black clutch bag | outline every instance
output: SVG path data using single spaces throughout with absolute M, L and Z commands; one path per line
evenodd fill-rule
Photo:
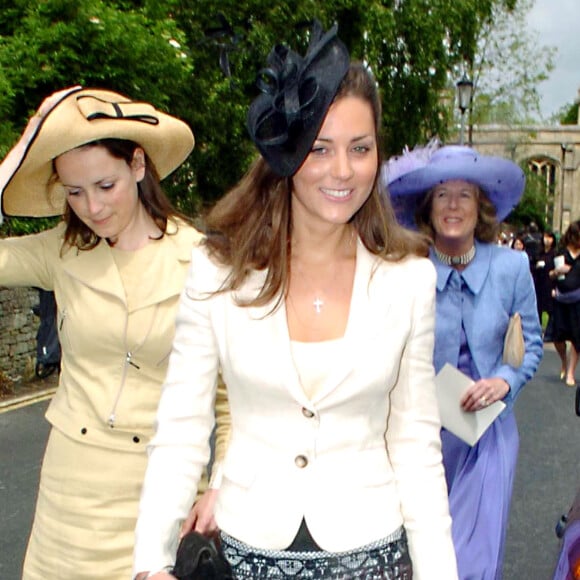
M 171 573 L 179 580 L 233 580 L 233 576 L 231 568 L 228 562 L 213 541 L 196 532 L 190 532 L 181 539 L 177 552 L 175 565 Z

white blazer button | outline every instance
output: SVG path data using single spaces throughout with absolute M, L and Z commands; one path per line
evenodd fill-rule
M 295 463 L 298 468 L 305 468 L 308 464 L 308 459 L 303 455 L 297 455 L 295 459 Z
M 313 418 L 314 416 L 314 412 L 313 412 L 309 409 L 305 407 L 303 407 L 302 410 L 304 417 L 309 418 Z

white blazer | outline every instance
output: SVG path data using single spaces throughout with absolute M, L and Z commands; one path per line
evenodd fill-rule
M 336 552 L 353 549 L 385 537 L 404 524 L 407 532 L 415 579 L 457 579 L 446 488 L 440 450 L 440 424 L 434 388 L 433 351 L 435 272 L 430 260 L 413 258 L 390 264 L 369 253 L 359 240 L 352 298 L 342 354 L 328 371 L 328 380 L 311 401 L 305 394 L 293 363 L 284 303 L 272 314 L 271 307 L 239 307 L 230 292 L 207 297 L 207 292 L 217 289 L 228 272 L 208 258 L 206 248 L 194 248 L 191 267 L 179 310 L 175 340 L 158 413 L 157 433 L 152 442 L 136 532 L 135 571 L 158 570 L 173 562 L 179 524 L 191 506 L 202 470 L 209 458 L 208 440 L 214 423 L 213 408 L 217 370 L 219 366 L 228 388 L 232 426 L 230 443 L 223 464 L 223 476 L 215 517 L 221 530 L 259 549 L 283 549 L 291 543 L 304 517 L 315 541 L 325 550 Z M 243 298 L 252 297 L 263 284 L 265 272 L 255 272 L 237 295 Z

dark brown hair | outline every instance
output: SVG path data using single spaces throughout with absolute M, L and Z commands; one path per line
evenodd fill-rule
M 168 219 L 177 218 L 188 222 L 188 219 L 174 208 L 162 189 L 157 171 L 152 161 L 145 152 L 145 176 L 138 184 L 138 196 L 145 210 L 151 217 L 162 233 L 161 237 L 167 233 Z M 99 244 L 101 238 L 94 233 L 74 212 L 66 202 L 63 219 L 66 225 L 63 248 L 67 246 L 76 247 L 81 250 L 91 250 Z M 107 138 L 94 141 L 81 147 L 103 147 L 115 158 L 124 160 L 130 167 L 133 160 L 135 150 L 141 146 L 133 141 L 113 138 Z M 52 180 L 57 182 L 58 178 L 53 162 L 54 174 Z
M 499 233 L 499 225 L 496 215 L 496 208 L 486 195 L 480 188 L 476 186 L 476 190 L 478 206 L 478 214 L 474 236 L 478 241 L 486 243 L 495 243 Z M 427 192 L 417 207 L 415 218 L 416 223 L 420 231 L 427 235 L 431 240 L 435 240 L 435 233 L 431 221 L 431 213 L 434 188 Z
M 580 219 L 571 223 L 564 234 L 562 238 L 561 243 L 562 248 L 571 247 L 575 249 L 580 249 Z
M 239 183 L 217 203 L 206 218 L 207 230 L 206 244 L 212 255 L 222 263 L 231 267 L 231 272 L 221 291 L 238 289 L 243 283 L 251 270 L 267 270 L 266 281 L 258 296 L 244 305 L 265 305 L 274 299 L 281 300 L 288 288 L 290 255 L 292 178 L 285 178 L 274 174 L 263 158 L 259 157 Z M 366 248 L 372 253 L 391 261 L 399 260 L 411 254 L 426 256 L 428 251 L 428 242 L 424 237 L 404 229 L 397 222 L 388 197 L 379 192 L 378 182 L 381 156 L 379 151 L 375 181 L 370 196 L 353 217 L 351 221 Z M 372 107 L 377 143 L 381 121 L 381 103 L 375 79 L 362 63 L 352 63 L 340 86 L 334 101 L 350 96 L 361 98 Z

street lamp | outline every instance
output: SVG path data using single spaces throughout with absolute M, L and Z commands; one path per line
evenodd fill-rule
M 465 112 L 470 108 L 473 92 L 473 82 L 464 74 L 462 78 L 456 83 L 457 91 L 458 107 L 461 114 L 460 137 L 459 141 L 460 145 L 464 145 L 465 117 Z

